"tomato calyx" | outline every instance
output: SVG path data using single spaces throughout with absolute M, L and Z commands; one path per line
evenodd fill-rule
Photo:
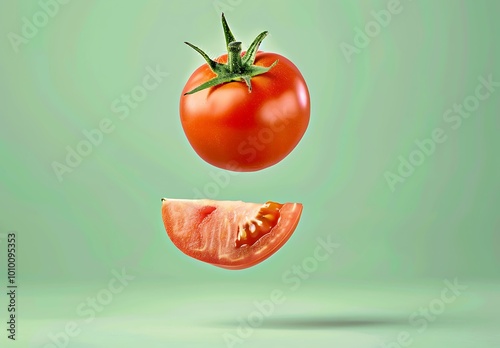
M 222 24 L 226 41 L 226 46 L 228 54 L 228 64 L 223 64 L 211 59 L 206 53 L 199 48 L 185 41 L 185 43 L 199 53 L 205 60 L 210 68 L 217 76 L 183 95 L 192 94 L 204 89 L 216 86 L 225 83 L 236 81 L 245 82 L 248 87 L 249 94 L 252 91 L 251 78 L 258 75 L 264 74 L 277 64 L 278 60 L 274 62 L 268 67 L 258 66 L 253 64 L 255 60 L 258 49 L 264 38 L 268 35 L 267 31 L 260 33 L 251 44 L 243 56 L 241 46 L 243 44 L 235 39 L 228 25 L 223 12 L 222 15 Z

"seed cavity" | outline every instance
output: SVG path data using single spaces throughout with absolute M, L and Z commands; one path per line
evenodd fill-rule
M 237 236 L 235 243 L 235 247 L 251 246 L 266 234 L 268 234 L 278 223 L 280 216 L 279 212 L 283 205 L 275 202 L 269 201 L 262 206 L 256 216 L 246 220 L 245 222 L 239 225 Z

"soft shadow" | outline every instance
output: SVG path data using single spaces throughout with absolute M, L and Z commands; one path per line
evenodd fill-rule
M 382 318 L 372 317 L 368 318 L 358 317 L 345 318 L 337 317 L 313 317 L 309 318 L 299 317 L 285 317 L 281 318 L 268 318 L 263 322 L 262 329 L 323 329 L 346 328 L 366 327 L 387 326 L 391 326 L 408 325 L 408 318 L 392 318 L 386 317 Z
M 302 317 L 269 317 L 265 318 L 259 328 L 262 329 L 290 329 L 301 330 L 348 328 L 352 328 L 386 326 L 408 326 L 408 317 L 320 317 Z M 237 327 L 242 324 L 237 321 L 218 322 L 217 324 L 227 327 Z

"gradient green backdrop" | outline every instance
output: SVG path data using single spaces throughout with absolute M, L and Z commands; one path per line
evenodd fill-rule
M 224 347 L 223 333 L 236 331 L 239 317 L 246 317 L 254 308 L 251 302 L 266 299 L 274 288 L 288 289 L 281 280 L 282 274 L 312 254 L 319 236 L 329 236 L 341 246 L 295 291 L 286 291 L 287 301 L 238 347 L 258 347 L 302 346 L 377 347 L 393 340 L 401 329 L 416 332 L 406 318 L 438 295 L 444 280 L 457 278 L 470 287 L 425 333 L 413 333 L 413 347 L 499 347 L 497 330 L 500 251 L 499 185 L 500 171 L 500 87 L 455 130 L 443 118 L 444 111 L 474 94 L 480 75 L 500 82 L 500 1 L 461 1 L 401 0 L 401 11 L 347 62 L 340 44 L 354 45 L 355 30 L 374 20 L 371 12 L 387 8 L 388 1 L 76 1 L 61 5 L 49 22 L 15 52 L 8 33 L 22 34 L 23 17 L 30 19 L 43 8 L 37 1 L 10 1 L 3 4 L 0 17 L 1 208 L 0 233 L 18 232 L 19 347 L 49 347 L 48 333 L 60 332 L 69 320 L 81 320 L 74 308 L 106 286 L 114 270 L 125 268 L 136 278 L 90 323 L 82 324 L 82 333 L 72 338 L 69 347 L 148 346 Z M 190 74 L 203 60 L 182 41 L 191 41 L 214 56 L 223 53 L 224 43 L 217 6 L 221 6 L 236 37 L 247 44 L 263 29 L 270 32 L 261 49 L 283 53 L 299 67 L 309 85 L 312 108 L 310 125 L 300 145 L 280 164 L 260 172 L 235 174 L 213 199 L 263 202 L 267 200 L 303 202 L 303 216 L 293 237 L 276 255 L 254 268 L 237 272 L 221 270 L 188 258 L 176 249 L 165 234 L 160 215 L 160 197 L 193 198 L 195 189 L 202 190 L 223 172 L 202 161 L 190 147 L 182 131 L 178 113 L 179 93 Z M 383 174 L 388 171 L 397 174 L 399 159 L 416 150 L 415 139 L 429 138 L 436 127 L 443 128 L 448 138 L 392 192 Z M 112 119 L 114 128 L 71 173 L 58 180 L 52 168 L 53 161 L 64 162 L 68 146 L 75 148 L 84 137 L 81 131 L 95 129 L 104 118 Z M 113 101 L 141 84 L 149 66 L 170 73 L 123 121 L 112 109 Z M 6 296 L 1 296 L 0 316 L 7 319 Z M 5 279 L 5 261 L 1 262 L 0 279 Z M 6 255 L 3 241 L 0 255 Z

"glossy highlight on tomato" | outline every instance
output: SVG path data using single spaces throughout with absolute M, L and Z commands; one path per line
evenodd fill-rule
M 302 203 L 289 203 L 281 204 L 274 202 L 268 202 L 264 204 L 235 201 L 195 200 L 167 199 L 165 197 L 162 201 L 162 217 L 167 234 L 177 248 L 187 255 L 201 261 L 223 268 L 235 270 L 251 267 L 263 261 L 272 255 L 286 243 L 298 225 L 302 210 Z
M 310 95 L 305 81 L 299 69 L 287 58 L 276 53 L 258 51 L 258 46 L 268 32 L 260 34 L 246 52 L 241 52 L 241 43 L 234 40 L 223 18 L 228 53 L 214 60 L 204 57 L 208 61 L 193 72 L 183 89 L 180 104 L 180 116 L 182 127 L 189 142 L 197 154 L 207 162 L 220 168 L 235 171 L 257 171 L 273 165 L 284 159 L 297 145 L 303 136 L 308 126 L 310 117 Z M 203 51 L 190 44 L 189 45 L 203 55 Z

